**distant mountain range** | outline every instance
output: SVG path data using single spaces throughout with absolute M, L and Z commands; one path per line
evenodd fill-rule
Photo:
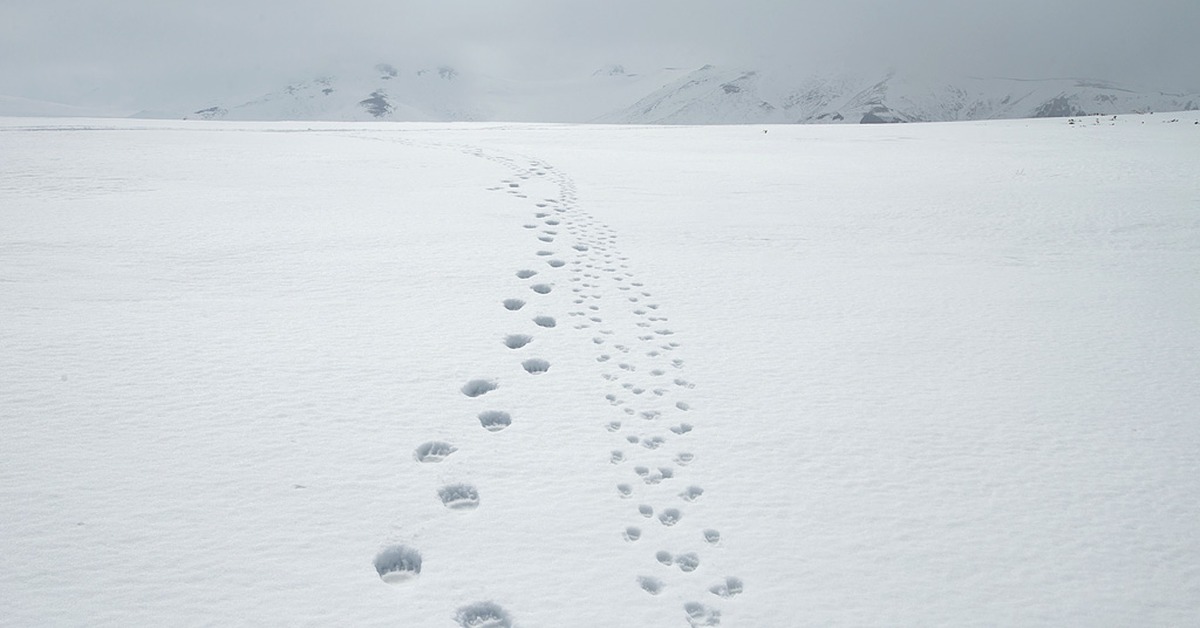
M 880 123 L 1081 116 L 1200 109 L 1200 95 L 1136 91 L 1106 81 L 1077 79 L 931 78 L 891 71 L 872 75 L 833 72 L 798 76 L 793 73 L 707 65 L 697 69 L 662 68 L 649 72 L 631 72 L 619 65 L 607 66 L 582 77 L 556 81 L 516 81 L 477 74 L 447 66 L 405 68 L 380 63 L 372 68 L 292 83 L 251 98 L 218 97 L 183 111 L 139 111 L 133 117 L 219 120 L 470 121 L 586 122 L 623 124 Z M 0 115 L 85 115 L 85 110 L 51 103 L 0 97 Z
M 1135 92 L 1105 81 L 1072 79 L 1027 80 L 1003 78 L 965 78 L 954 81 L 932 80 L 890 72 L 880 76 L 825 75 L 789 81 L 755 71 L 705 66 L 652 92 L 628 107 L 602 116 L 600 122 L 671 124 L 750 123 L 889 123 L 1080 116 L 1092 114 L 1123 114 L 1153 111 L 1200 110 L 1200 95 Z

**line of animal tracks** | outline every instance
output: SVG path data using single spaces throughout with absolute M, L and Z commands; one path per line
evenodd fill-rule
M 610 446 L 603 452 L 578 452 L 612 464 L 595 472 L 614 474 L 610 499 L 619 500 L 623 517 L 612 521 L 612 543 L 626 546 L 629 594 L 686 600 L 679 609 L 681 625 L 714 626 L 721 624 L 721 605 L 742 592 L 744 583 L 737 576 L 706 570 L 706 554 L 721 550 L 722 532 L 692 518 L 688 508 L 699 500 L 712 499 L 702 483 L 693 480 L 705 463 L 688 448 L 693 432 L 704 428 L 704 410 L 691 404 L 689 394 L 694 388 L 679 350 L 682 346 L 650 287 L 631 270 L 629 260 L 617 249 L 617 235 L 581 207 L 573 179 L 538 159 L 503 155 L 476 147 L 456 147 L 463 152 L 505 166 L 512 174 L 489 189 L 530 203 L 527 219 L 514 227 L 530 240 L 527 264 L 508 270 L 494 278 L 509 287 L 510 296 L 495 304 L 497 315 L 505 317 L 509 332 L 494 341 L 503 344 L 530 379 L 560 367 L 539 354 L 539 340 L 553 334 L 574 334 L 579 352 L 588 352 L 596 384 L 595 404 L 603 410 L 589 415 L 606 417 L 596 424 L 579 426 L 604 432 Z M 489 393 L 508 384 L 482 372 L 476 378 L 452 383 L 461 393 L 462 406 L 451 411 L 476 419 L 465 428 L 499 432 L 524 419 L 510 408 L 489 404 Z M 373 564 L 382 581 L 402 587 L 435 565 L 423 565 L 421 548 L 399 543 L 379 551 Z M 512 628 L 521 620 L 496 602 L 484 599 L 448 611 L 463 628 Z M 464 513 L 487 507 L 487 497 L 468 481 L 429 487 L 429 499 L 438 500 L 448 510 Z M 416 445 L 412 465 L 437 465 L 453 457 L 459 445 L 438 439 Z M 565 300 L 548 296 L 563 291 L 570 292 Z M 570 302 L 565 312 L 553 305 Z

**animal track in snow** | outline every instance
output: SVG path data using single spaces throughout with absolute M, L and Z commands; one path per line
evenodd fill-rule
M 693 552 L 687 553 L 675 556 L 674 563 L 681 571 L 688 572 L 695 571 L 699 566 L 700 560 L 698 555 Z
M 693 628 L 717 626 L 721 624 L 721 611 L 711 608 L 697 602 L 686 602 L 683 607 L 686 614 L 689 625 Z
M 625 528 L 623 535 L 624 539 L 630 542 L 634 542 L 640 539 L 641 535 L 641 529 L 635 526 L 629 526 Z
M 734 577 L 726 577 L 724 582 L 712 586 L 708 589 L 713 594 L 723 598 L 730 598 L 742 593 L 744 587 L 743 582 L 740 578 Z
M 639 576 L 637 579 L 638 584 L 643 590 L 652 595 L 658 595 L 665 587 L 664 583 L 660 580 L 656 578 L 645 576 Z
M 546 250 L 540 250 L 536 252 L 537 257 L 538 256 L 548 256 L 553 255 L 553 252 Z
M 445 486 L 438 490 L 438 494 L 444 506 L 451 509 L 458 510 L 468 510 L 475 509 L 479 504 L 479 495 L 477 490 L 474 486 L 467 484 L 451 484 Z
M 621 421 L 611 421 L 606 425 L 606 429 L 611 432 L 619 431 L 622 425 Z
M 516 311 L 521 309 L 525 305 L 525 301 L 519 299 L 513 298 L 503 300 L 503 304 L 505 308 L 511 311 Z
M 646 518 L 649 518 L 653 516 L 654 512 L 652 507 L 646 504 L 643 504 L 638 507 L 639 514 Z
M 625 460 L 625 456 L 623 452 L 619 450 L 612 450 L 610 458 L 610 462 L 613 464 L 619 464 Z
M 632 496 L 632 486 L 628 484 L 623 483 L 617 485 L 617 490 L 619 494 L 622 498 L 628 498 Z
M 710 544 L 716 544 L 720 541 L 721 537 L 720 532 L 714 529 L 705 529 L 702 533 L 705 541 Z
M 674 558 L 671 553 L 664 550 L 661 550 L 656 553 L 655 557 L 657 561 L 664 565 L 669 566 L 673 564 Z
M 677 495 L 682 499 L 689 502 L 694 501 L 703 495 L 704 491 L 701 487 L 692 485 Z
M 554 237 L 549 235 L 540 235 L 542 236 L 538 236 L 538 240 L 543 242 L 550 243 L 554 241 Z
M 511 415 L 507 412 L 491 410 L 482 412 L 478 415 L 481 426 L 488 430 L 493 432 L 500 431 L 510 426 L 512 422 Z
M 546 328 L 552 328 L 556 326 L 556 320 L 552 317 L 542 315 L 544 316 L 538 316 L 533 319 L 533 322 L 539 326 Z
M 677 464 L 681 466 L 686 466 L 691 463 L 694 459 L 694 454 L 687 452 L 681 452 L 673 459 Z
M 439 463 L 458 449 L 449 443 L 438 441 L 430 441 L 418 446 L 414 451 L 414 457 L 416 461 L 424 463 Z
M 468 381 L 460 390 L 465 395 L 472 398 L 480 396 L 498 388 L 498 384 L 492 380 L 478 379 Z
M 688 411 L 691 409 L 689 404 L 682 401 L 678 401 L 675 405 L 679 410 L 684 411 Z
M 405 545 L 394 545 L 380 552 L 374 560 L 374 565 L 380 578 L 385 582 L 391 584 L 399 584 L 416 578 L 421 573 L 422 559 L 420 552 Z
M 643 438 L 641 442 L 642 446 L 648 449 L 657 449 L 666 441 L 661 437 L 655 436 L 653 437 L 644 439 Z
M 504 338 L 504 344 L 511 349 L 518 349 L 527 345 L 533 341 L 533 337 L 525 334 L 510 334 Z
M 522 362 L 522 366 L 529 374 L 539 374 L 547 372 L 550 367 L 550 363 L 544 359 L 536 358 L 531 358 Z
M 492 602 L 480 602 L 461 607 L 456 611 L 455 620 L 461 628 L 512 628 L 513 622 L 511 615 L 500 606 Z
M 559 268 L 565 265 L 564 261 L 556 259 L 552 259 L 547 261 L 548 265 L 555 268 Z
M 535 292 L 539 294 L 547 294 L 551 292 L 552 288 L 549 284 L 545 284 L 539 283 L 531 286 L 531 289 Z
M 660 513 L 658 517 L 662 524 L 669 527 L 674 525 L 680 521 L 682 517 L 681 511 L 675 508 L 667 508 Z
M 676 434 L 682 435 L 692 431 L 693 427 L 690 423 L 682 423 L 677 426 L 674 426 L 669 429 Z
M 532 270 L 528 269 L 525 269 L 516 271 L 516 276 L 521 279 L 527 279 L 537 274 L 537 271 Z

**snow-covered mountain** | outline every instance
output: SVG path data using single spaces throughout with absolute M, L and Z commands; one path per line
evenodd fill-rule
M 588 76 L 561 81 L 516 81 L 460 70 L 447 65 L 428 67 L 402 68 L 382 62 L 369 72 L 319 76 L 311 80 L 292 83 L 255 98 L 239 102 L 222 99 L 182 114 L 184 118 L 247 120 L 304 120 L 483 121 L 488 120 L 543 121 L 586 121 L 626 105 L 687 71 L 679 69 L 665 69 L 649 74 L 630 73 L 619 65 L 605 66 Z
M 795 80 L 750 70 L 705 66 L 654 91 L 627 108 L 609 113 L 599 120 L 605 122 L 675 124 L 748 123 L 864 123 L 942 121 L 1072 116 L 1200 109 L 1200 95 L 1137 92 L 1104 81 L 1073 79 L 1028 80 L 1004 78 L 965 78 L 952 82 L 890 72 L 881 76 L 815 75 Z
M 582 77 L 550 81 L 522 81 L 498 78 L 446 66 L 404 68 L 384 63 L 365 72 L 330 75 L 293 83 L 249 99 L 223 98 L 167 117 L 244 120 L 536 121 L 659 124 L 862 123 L 972 120 L 1113 114 L 1200 109 L 1200 95 L 1137 91 L 1101 80 L 1067 79 L 962 78 L 953 80 L 889 71 L 873 75 L 847 72 L 804 73 L 706 65 L 697 69 L 663 68 L 650 72 L 631 72 L 621 65 L 607 66 Z

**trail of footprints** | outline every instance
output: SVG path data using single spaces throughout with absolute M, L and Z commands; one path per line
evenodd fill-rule
M 572 180 L 538 160 L 518 160 L 470 148 L 467 153 L 506 165 L 515 175 L 488 189 L 525 199 L 527 180 L 551 181 L 558 187 L 558 197 L 538 199 L 524 228 L 534 234 L 534 246 L 528 266 L 512 270 L 513 296 L 496 305 L 512 319 L 513 332 L 499 339 L 531 377 L 549 372 L 552 363 L 526 352 L 540 333 L 553 333 L 565 323 L 587 337 L 595 355 L 598 380 L 604 391 L 598 400 L 611 407 L 612 417 L 596 427 L 612 433 L 612 449 L 605 454 L 606 461 L 621 468 L 625 479 L 615 484 L 614 498 L 629 501 L 627 522 L 615 525 L 614 543 L 627 543 L 642 556 L 630 577 L 631 589 L 655 597 L 677 586 L 696 594 L 682 605 L 682 620 L 692 626 L 719 626 L 722 612 L 713 603 L 740 595 L 744 583 L 734 576 L 704 573 L 704 553 L 722 544 L 718 530 L 698 527 L 699 533 L 685 534 L 680 523 L 689 519 L 687 506 L 705 497 L 703 486 L 684 481 L 689 467 L 697 458 L 687 450 L 687 436 L 699 427 L 685 394 L 695 386 L 683 377 L 685 361 L 673 355 L 682 347 L 647 287 L 629 270 L 628 259 L 617 252 L 614 232 L 579 209 Z M 420 576 L 422 556 L 415 548 L 397 544 L 379 553 L 374 563 L 381 580 L 397 585 Z M 458 608 L 454 618 L 463 628 L 511 628 L 515 619 L 493 602 L 485 601 Z M 469 511 L 481 507 L 481 496 L 475 485 L 454 482 L 438 488 L 435 495 L 449 511 Z M 575 308 L 567 313 L 568 323 L 539 310 L 538 299 L 557 290 L 566 285 Z M 458 450 L 451 442 L 431 441 L 419 445 L 412 454 L 417 464 L 442 463 Z M 514 419 L 506 410 L 492 408 L 477 413 L 480 428 L 495 433 L 511 426 Z M 460 390 L 466 399 L 483 397 L 500 386 L 495 379 L 479 378 L 462 383 Z M 659 547 L 642 547 L 651 538 L 658 539 Z M 646 526 L 659 527 L 653 535 Z

